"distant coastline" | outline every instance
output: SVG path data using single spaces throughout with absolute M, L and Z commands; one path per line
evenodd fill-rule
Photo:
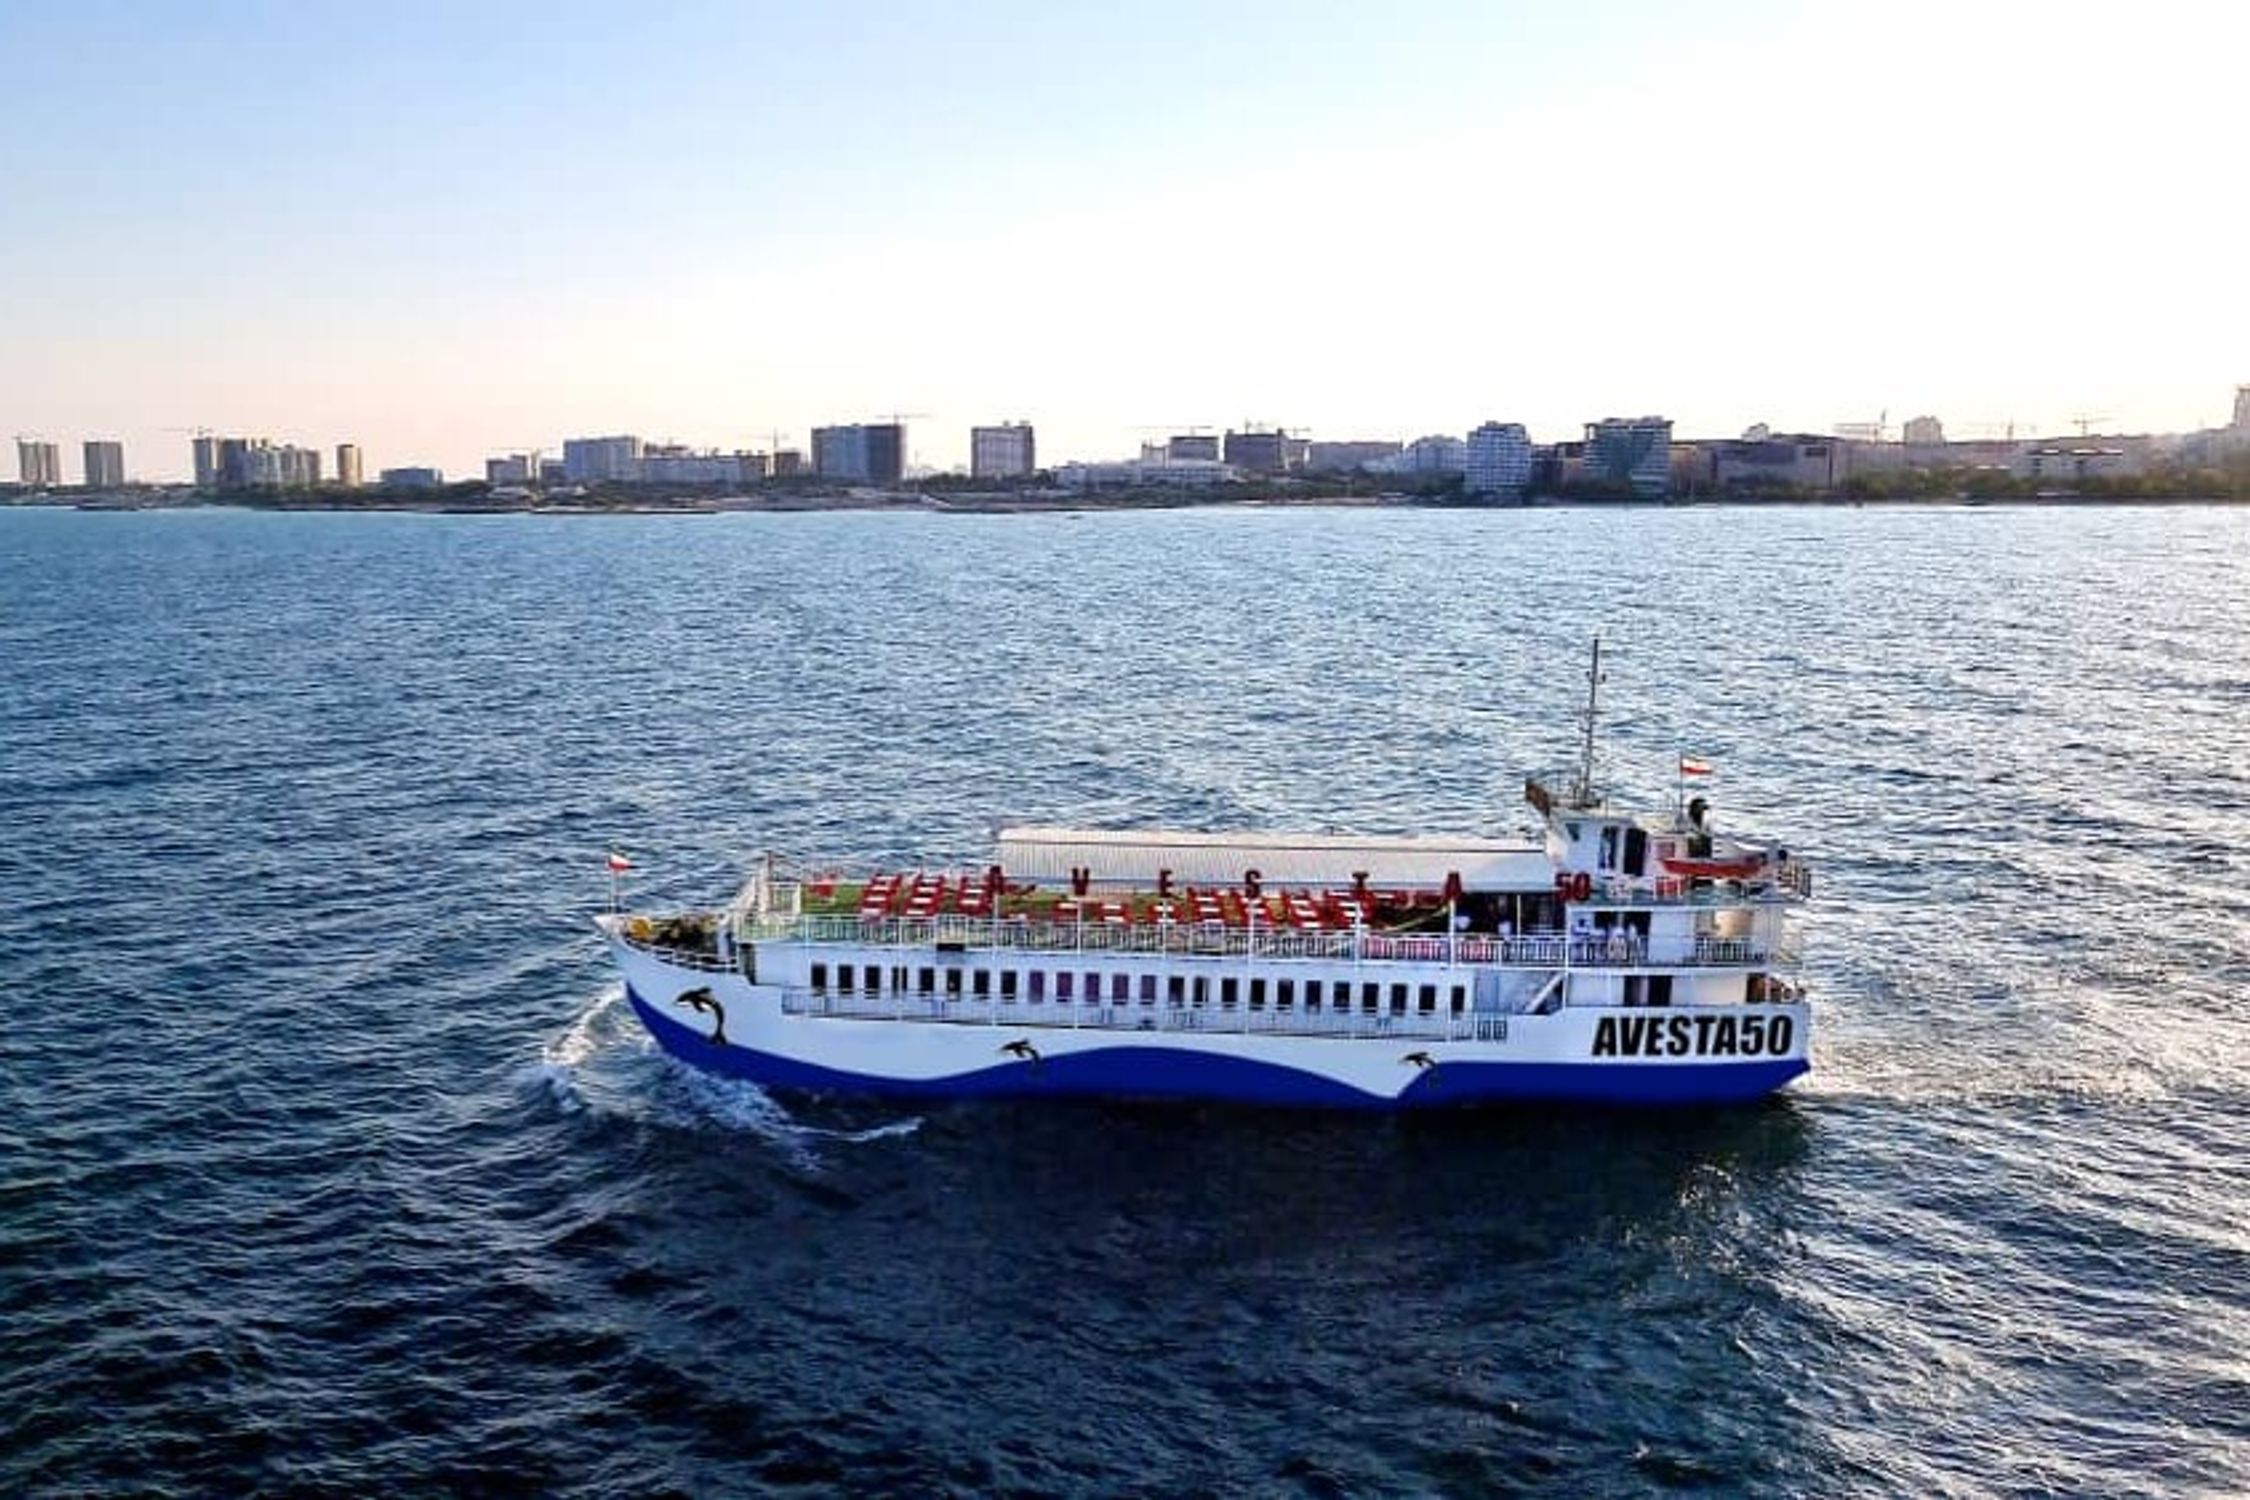
M 2146 508 L 2250 505 L 2250 495 L 2135 495 L 2055 493 L 1993 497 L 1962 494 L 1895 496 L 1680 496 L 1659 498 L 1548 496 L 1493 502 L 1471 502 L 1391 493 L 1371 495 L 1247 496 L 1192 490 L 1172 492 L 1092 492 L 1062 496 L 951 496 L 922 493 L 621 497 L 594 501 L 477 503 L 415 494 L 363 493 L 346 496 L 130 495 L 111 492 L 82 496 L 62 492 L 0 497 L 0 508 L 72 510 L 97 513 L 216 510 L 280 513 L 468 515 L 542 517 L 704 516 L 735 514 L 873 513 L 1036 516 L 1041 515 L 1219 509 L 1383 508 L 1477 512 L 1715 508 L 1842 510 L 1870 506 L 1890 508 L 2080 507 L 2123 506 Z
M 92 512 L 213 509 L 282 512 L 483 515 L 573 517 L 864 512 L 981 515 L 1031 515 L 1196 509 L 1399 508 L 1476 511 L 1716 507 L 1846 509 L 1867 505 L 1927 507 L 2040 506 L 2228 506 L 2250 503 L 2250 494 L 2133 494 L 2075 491 L 1993 494 L 1967 492 L 1900 495 L 1728 493 L 1658 497 L 1568 494 L 1500 500 L 1467 499 L 1456 494 L 1364 490 L 1351 492 L 1142 487 L 1118 490 L 965 492 L 940 490 L 796 489 L 778 493 L 598 492 L 559 498 L 514 494 L 499 498 L 465 485 L 462 493 L 369 489 L 274 495 L 210 493 L 153 486 L 99 491 L 0 491 L 0 507 L 73 509 Z

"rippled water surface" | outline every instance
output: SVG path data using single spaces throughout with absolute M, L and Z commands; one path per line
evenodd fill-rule
M 7 1492 L 1262 1493 L 2238 1494 L 2250 1489 L 2250 779 L 2250 639 L 2243 584 L 2250 515 L 2219 510 L 1863 509 L 553 519 L 0 512 L 0 1489 Z M 1820 1018 L 1815 1073 L 1771 1106 L 1679 1118 L 1545 1112 L 1395 1120 L 1123 1106 L 898 1107 L 775 1097 L 679 1072 L 638 1036 L 588 929 L 610 840 L 636 853 L 644 898 L 715 900 L 762 846 L 839 859 L 975 858 L 1002 820 L 1519 832 L 1521 772 L 1566 759 L 1586 640 L 1599 628 L 1616 649 L 1604 767 L 1619 789 L 1662 800 L 1674 753 L 1714 758 L 1721 815 L 1809 854 L 1823 879 L 1810 927 Z

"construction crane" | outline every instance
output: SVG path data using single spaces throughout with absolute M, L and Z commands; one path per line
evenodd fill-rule
M 2077 427 L 2081 438 L 2088 436 L 2092 428 L 2099 424 L 2111 422 L 2116 419 L 2108 415 L 2077 414 L 2070 419 Z

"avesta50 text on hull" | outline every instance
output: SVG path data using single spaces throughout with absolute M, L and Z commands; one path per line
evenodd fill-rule
M 725 910 L 664 915 L 615 911 L 599 919 L 641 1021 L 669 1054 L 710 1072 L 788 1088 L 931 1097 L 1077 1095 L 1379 1108 L 1452 1107 L 1517 1100 L 1678 1106 L 1758 1099 L 1807 1070 L 1811 1029 L 1791 914 L 1810 893 L 1810 871 L 1783 851 L 1715 834 L 1699 797 L 1657 817 L 1617 810 L 1590 787 L 1590 754 L 1571 783 L 1535 777 L 1524 792 L 1546 823 L 1542 846 L 1463 838 L 1092 831 L 1030 826 L 1002 831 L 992 862 L 974 872 L 791 873 L 770 856 Z M 1681 781 L 1708 768 L 1684 758 Z

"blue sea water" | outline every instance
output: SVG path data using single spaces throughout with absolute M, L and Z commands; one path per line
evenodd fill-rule
M 2250 786 L 2244 511 L 1991 509 L 1235 510 L 1072 517 L 825 515 L 570 519 L 0 511 L 0 1492 L 722 1494 L 2239 1494 L 2250 1489 Z M 1602 766 L 1618 789 L 1661 801 L 1681 750 L 1716 760 L 1719 813 L 1815 860 L 1816 1072 L 1768 1106 L 1675 1116 L 1546 1111 L 1397 1119 L 1118 1105 L 903 1107 L 781 1097 L 679 1071 L 641 1038 L 590 933 L 612 841 L 634 853 L 638 900 L 717 900 L 761 847 L 841 860 L 974 859 L 1005 820 L 1510 832 L 1527 827 L 1519 775 L 1568 758 L 1587 640 L 1614 648 Z

